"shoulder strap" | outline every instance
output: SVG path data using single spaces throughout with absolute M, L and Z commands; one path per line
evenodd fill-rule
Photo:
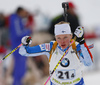
M 55 50 L 57 45 L 57 41 L 55 41 L 50 52 L 48 53 L 50 54 L 49 61 L 50 63 L 51 57 L 52 55 Z
M 76 50 L 76 45 L 75 42 L 72 44 L 72 49 Z M 71 43 L 73 39 L 71 39 Z M 75 40 L 74 40 L 75 41 Z
M 79 59 L 79 56 L 77 54 L 76 48 L 77 50 L 76 46 L 75 41 L 72 45 L 72 48 L 75 52 L 78 59 Z M 71 41 L 73 40 L 72 38 Z

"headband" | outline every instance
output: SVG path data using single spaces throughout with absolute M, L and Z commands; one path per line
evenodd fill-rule
M 55 30 L 54 28 L 55 36 L 58 35 L 67 34 L 71 34 L 71 29 L 69 25 L 70 24 L 59 24 L 55 25 Z

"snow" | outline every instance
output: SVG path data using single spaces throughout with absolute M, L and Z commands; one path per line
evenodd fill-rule
M 98 71 L 95 72 L 86 74 L 84 77 L 85 85 L 100 85 L 100 71 L 96 72 Z

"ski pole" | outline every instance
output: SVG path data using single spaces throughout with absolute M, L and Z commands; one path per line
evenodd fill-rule
M 22 43 L 19 45 L 9 53 L 2 59 L 1 58 L 0 63 L 6 59 L 6 58 L 14 52 L 20 47 L 23 45 Z
M 3 61 L 10 55 L 14 52 L 20 47 L 23 45 L 22 43 L 19 45 L 8 54 L 2 59 L 1 58 L 0 63 Z M 28 44 L 31 39 L 31 37 L 28 37 L 26 41 Z
M 50 75 L 47 80 L 44 84 L 45 85 L 46 85 L 55 71 L 63 59 L 64 57 L 67 53 L 72 44 L 76 41 L 72 40 L 71 44 L 70 42 L 69 48 L 68 48 L 60 59 L 59 61 L 51 73 L 51 77 Z

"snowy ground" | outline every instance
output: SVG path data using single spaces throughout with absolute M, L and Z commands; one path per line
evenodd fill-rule
M 95 72 L 87 74 L 84 76 L 85 85 L 100 85 L 100 71 L 96 72 Z

